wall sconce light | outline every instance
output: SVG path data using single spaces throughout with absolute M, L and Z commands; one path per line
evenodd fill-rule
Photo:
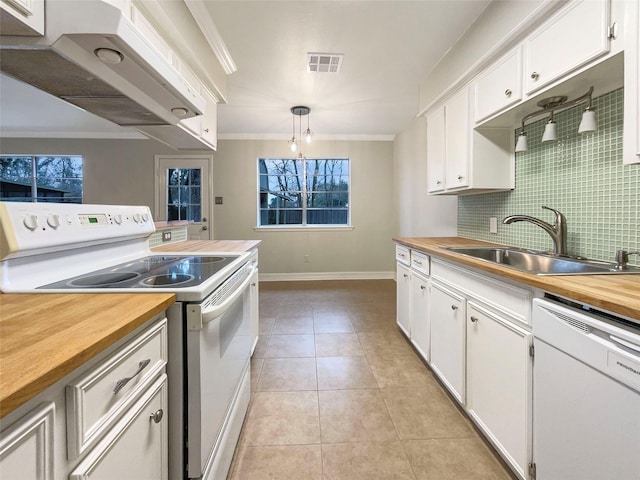
M 578 129 L 578 133 L 582 133 L 593 132 L 597 130 L 597 124 L 594 110 L 592 108 L 592 94 L 594 89 L 592 86 L 587 93 L 573 100 L 568 101 L 566 96 L 556 96 L 547 98 L 540 100 L 537 104 L 541 109 L 525 116 L 522 120 L 521 132 L 518 136 L 515 148 L 515 153 L 527 151 L 528 147 L 525 126 L 526 121 L 542 115 L 549 114 L 549 120 L 545 127 L 541 142 L 551 142 L 557 140 L 557 135 L 556 124 L 553 117 L 555 111 L 568 108 L 586 102 L 587 106 L 583 114 L 581 122 Z
M 292 137 L 289 141 L 289 147 L 292 152 L 296 152 L 298 149 L 298 141 L 301 141 L 302 137 L 302 116 L 307 116 L 307 128 L 305 132 L 305 139 L 306 143 L 312 143 L 312 133 L 309 126 L 310 108 L 305 106 L 295 106 L 290 109 L 292 116 Z M 295 121 L 296 116 L 300 117 L 299 118 L 299 133 L 298 140 L 296 140 L 296 136 Z M 302 156 L 301 151 L 298 156 L 300 157 Z

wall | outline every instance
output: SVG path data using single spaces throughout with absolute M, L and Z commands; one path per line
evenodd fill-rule
M 409 237 L 414 236 L 455 236 L 457 224 L 457 197 L 431 196 L 427 195 L 426 190 L 427 167 L 426 160 L 426 121 L 424 117 L 419 117 L 412 122 L 401 134 L 397 135 L 394 144 L 394 188 L 395 208 L 398 214 L 397 236 Z
M 262 241 L 260 248 L 260 262 L 261 274 L 296 274 L 298 278 L 313 278 L 358 276 L 357 272 L 364 272 L 362 276 L 389 276 L 395 267 L 391 241 L 396 223 L 393 206 L 393 143 L 383 141 L 315 141 L 303 150 L 306 157 L 346 157 L 351 160 L 352 230 L 342 231 L 254 231 L 257 220 L 257 159 L 262 156 L 291 158 L 286 141 L 232 140 L 220 140 L 214 159 L 213 171 L 215 195 L 224 197 L 224 204 L 214 206 L 214 229 L 217 239 L 258 239 Z M 309 256 L 310 263 L 303 262 L 305 255 Z M 338 275 L 325 275 L 336 271 Z
M 175 150 L 153 140 L 73 139 L 2 138 L 0 145 L 0 152 L 4 154 L 77 154 L 83 156 L 84 182 L 84 203 L 146 205 L 154 209 L 154 154 L 175 154 Z
M 550 250 L 553 245 L 549 236 L 541 229 L 529 223 L 521 222 L 504 225 L 499 222 L 498 235 L 488 234 L 489 217 L 494 216 L 500 219 L 513 214 L 531 215 L 552 223 L 553 215 L 539 207 L 543 204 L 558 209 L 566 215 L 568 226 L 568 249 L 570 253 L 596 259 L 613 261 L 616 249 L 640 250 L 640 164 L 622 165 L 623 88 L 594 99 L 594 105 L 598 121 L 598 132 L 581 135 L 577 132 L 584 106 L 574 107 L 555 116 L 559 141 L 552 144 L 544 144 L 540 142 L 547 118 L 526 127 L 529 150 L 516 155 L 516 190 L 509 192 L 461 197 L 458 206 L 459 236 L 473 238 L 540 250 Z M 631 257 L 631 263 L 639 263 L 636 257 Z

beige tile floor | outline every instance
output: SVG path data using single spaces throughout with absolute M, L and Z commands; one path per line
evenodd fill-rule
M 260 283 L 260 339 L 252 360 L 252 400 L 228 478 L 235 480 L 507 480 L 511 477 L 445 393 L 430 371 L 419 358 L 395 324 L 395 282 L 391 280 L 367 281 L 267 282 Z

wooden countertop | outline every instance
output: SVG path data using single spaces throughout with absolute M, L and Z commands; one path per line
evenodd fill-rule
M 259 240 L 196 240 L 171 243 L 164 245 L 160 245 L 152 248 L 152 251 L 169 252 L 218 252 L 223 253 L 244 252 L 249 251 L 257 247 L 262 242 Z
M 640 275 L 582 275 L 560 276 L 540 276 L 522 272 L 485 261 L 458 254 L 441 248 L 448 247 L 496 245 L 486 242 L 456 237 L 400 237 L 392 239 L 396 242 L 415 249 L 469 266 L 564 297 L 631 318 L 640 322 Z
M 0 294 L 0 419 L 12 411 L 127 335 L 157 314 L 168 308 L 175 300 L 174 294 Z

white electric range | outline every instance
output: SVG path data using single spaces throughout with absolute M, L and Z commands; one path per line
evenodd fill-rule
M 251 330 L 251 316 L 257 297 L 257 252 L 209 252 L 194 254 L 164 252 L 160 255 L 150 251 L 147 239 L 155 230 L 150 210 L 145 206 L 125 206 L 39 203 L 0 202 L 0 291 L 39 293 L 127 293 L 168 292 L 176 294 L 177 302 L 167 311 L 169 330 L 169 466 L 171 479 L 218 479 L 226 476 L 249 402 L 250 392 L 249 358 L 256 339 Z

